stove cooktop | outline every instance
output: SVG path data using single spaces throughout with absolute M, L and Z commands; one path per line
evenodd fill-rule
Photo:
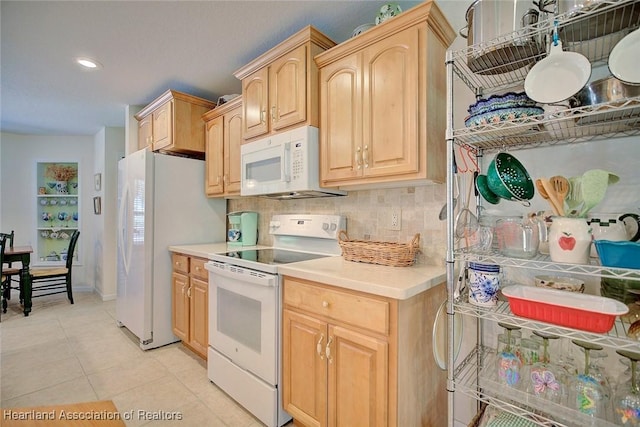
M 246 250 L 230 251 L 220 255 L 229 258 L 239 259 L 245 261 L 255 262 L 260 264 L 277 265 L 305 261 L 329 256 L 331 255 L 318 254 L 285 250 L 281 249 L 252 249 Z M 228 262 L 233 263 L 233 260 L 228 260 Z

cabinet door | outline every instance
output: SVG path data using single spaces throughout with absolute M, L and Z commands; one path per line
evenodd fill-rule
M 226 195 L 239 194 L 241 185 L 241 146 L 244 141 L 242 134 L 242 107 L 237 108 L 224 115 L 224 182 Z
M 223 115 L 209 121 L 205 125 L 206 132 L 205 166 L 206 171 L 205 180 L 205 191 L 208 196 L 222 195 L 224 191 L 223 181 L 224 165 L 224 120 Z
M 334 180 L 343 180 L 362 176 L 362 129 L 361 122 L 362 118 L 361 87 L 362 82 L 361 61 L 360 54 L 348 56 L 325 67 L 320 70 L 320 106 L 321 110 L 320 155 L 320 177 L 323 184 L 329 183 Z
M 327 340 L 327 324 L 320 320 L 285 309 L 283 313 L 283 352 L 282 356 L 283 382 L 282 386 L 284 409 L 305 426 L 310 427 L 326 426 L 327 412 L 327 365 L 324 353 Z
M 388 342 L 358 333 L 342 327 L 329 325 L 329 338 L 331 342 L 328 346 L 330 351 L 326 354 L 328 365 L 329 378 L 328 383 L 328 426 L 346 426 L 361 425 L 381 427 L 388 425 Z
M 306 74 L 307 46 L 303 45 L 274 61 L 269 68 L 269 101 L 270 109 L 269 114 L 271 122 L 271 130 L 279 130 L 306 120 L 306 102 L 307 98 L 306 87 Z
M 139 121 L 138 138 L 138 149 L 142 149 L 152 144 L 153 140 L 152 127 L 152 115 L 148 115 L 148 116 Z
M 363 81 L 363 159 L 365 176 L 388 176 L 418 172 L 419 166 L 418 154 L 419 150 L 418 102 L 419 62 L 419 31 L 417 25 L 380 41 L 363 50 L 363 57 L 365 77 Z
M 208 285 L 207 281 L 195 278 L 190 278 L 191 282 L 190 292 L 188 293 L 190 305 L 189 327 L 190 325 L 189 343 L 192 348 L 202 356 L 206 358 L 208 343 Z
M 183 341 L 189 341 L 189 300 L 187 296 L 187 293 L 189 285 L 189 280 L 188 276 L 174 272 L 172 275 L 172 317 L 173 333 Z
M 243 137 L 247 139 L 268 133 L 269 129 L 269 123 L 267 119 L 268 113 L 268 67 L 264 67 L 242 80 L 243 107 L 244 115 Z
M 161 106 L 152 113 L 153 127 L 153 150 L 155 151 L 170 146 L 173 142 L 173 131 L 172 127 L 173 123 L 173 109 L 174 101 L 172 100 Z

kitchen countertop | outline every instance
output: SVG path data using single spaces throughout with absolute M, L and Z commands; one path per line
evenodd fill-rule
M 332 256 L 278 266 L 278 273 L 292 277 L 314 281 L 329 285 L 401 300 L 410 298 L 441 283 L 446 280 L 446 272 L 444 267 L 428 265 L 415 265 L 408 267 L 392 267 L 346 261 L 340 256 Z M 224 242 L 219 243 L 188 245 L 174 245 L 169 247 L 169 251 L 208 259 L 210 254 L 227 252 L 228 250 L 269 248 L 266 246 L 259 246 L 245 247 L 231 246 Z
M 279 266 L 278 270 L 280 274 L 303 279 L 311 280 L 325 284 L 401 300 L 410 298 L 447 280 L 445 267 L 426 265 L 415 265 L 408 267 L 393 267 L 347 261 L 340 256 L 322 258 Z

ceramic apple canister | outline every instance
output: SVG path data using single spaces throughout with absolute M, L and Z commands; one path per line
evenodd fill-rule
M 549 253 L 552 261 L 557 262 L 579 264 L 588 264 L 592 237 L 591 229 L 585 218 L 553 217 L 549 232 Z

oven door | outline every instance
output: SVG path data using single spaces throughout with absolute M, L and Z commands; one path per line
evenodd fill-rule
M 278 329 L 278 299 L 279 279 L 278 275 L 261 272 L 214 261 L 210 261 L 206 265 L 209 275 L 209 345 L 227 357 L 238 366 L 251 372 L 272 385 L 277 385 L 277 358 L 279 342 L 277 333 Z

